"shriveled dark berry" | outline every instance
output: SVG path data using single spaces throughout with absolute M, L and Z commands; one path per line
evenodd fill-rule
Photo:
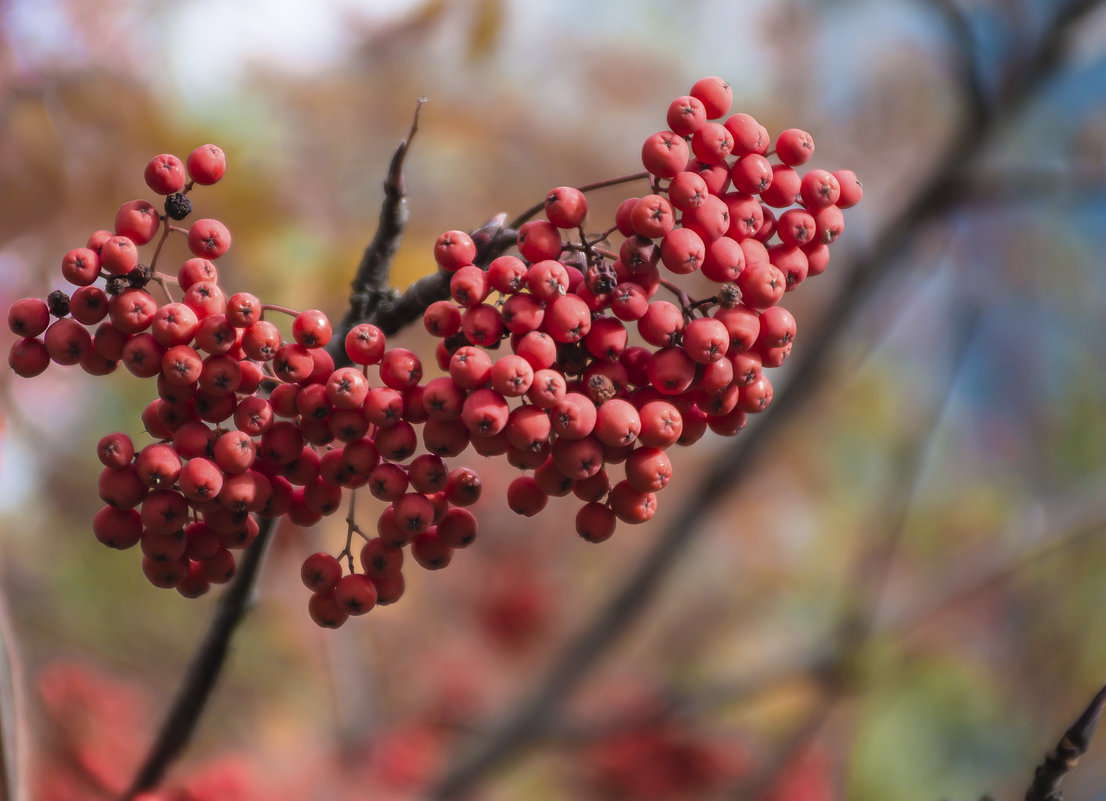
M 105 286 L 105 292 L 110 295 L 118 295 L 127 290 L 133 288 L 127 276 L 123 275 L 116 275 L 107 278 Z
M 188 216 L 192 210 L 192 205 L 190 199 L 185 195 L 181 193 L 175 193 L 167 196 L 165 203 L 165 209 L 166 213 L 171 219 L 179 221 Z
M 50 314 L 59 318 L 65 317 L 69 312 L 69 296 L 61 290 L 56 290 L 49 293 L 47 300 L 47 304 Z
M 740 305 L 742 296 L 741 291 L 737 285 L 733 283 L 727 282 L 720 286 L 718 294 L 718 300 L 719 304 L 722 308 L 729 309 L 734 308 Z
M 153 275 L 153 269 L 147 265 L 139 264 L 125 276 L 131 287 L 136 288 L 143 288 L 151 279 Z

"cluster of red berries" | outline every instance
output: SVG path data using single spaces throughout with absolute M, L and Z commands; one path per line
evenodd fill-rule
M 722 79 L 703 78 L 668 107 L 668 129 L 647 137 L 641 152 L 654 192 L 622 201 L 612 227 L 591 235 L 584 229 L 588 204 L 581 190 L 560 186 L 546 196 L 545 219 L 528 221 L 518 228 L 518 255 L 500 256 L 484 270 L 473 263 L 477 250 L 471 237 L 458 230 L 444 232 L 435 244 L 436 262 L 451 274 L 451 301 L 434 302 L 424 314 L 425 327 L 439 338 L 438 363 L 449 375 L 428 382 L 423 401 L 431 422 L 455 438 L 468 437 L 481 455 L 505 455 L 512 465 L 534 474 L 517 477 L 508 488 L 508 505 L 520 515 L 535 515 L 551 497 L 573 494 L 584 503 L 576 517 L 577 533 L 594 543 L 611 537 L 618 521 L 640 523 L 650 519 L 673 472 L 666 448 L 696 442 L 708 429 L 730 436 L 772 401 L 772 386 L 764 370 L 783 364 L 797 332 L 794 317 L 779 304 L 785 293 L 827 268 L 829 246 L 843 231 L 842 209 L 858 203 L 862 190 L 853 172 L 814 169 L 801 176 L 796 169 L 811 157 L 815 145 L 807 132 L 787 129 L 772 143 L 764 127 L 747 114 L 729 114 L 733 92 Z M 622 463 L 624 479 L 612 481 L 606 467 Z M 492 356 L 506 339 L 511 353 Z
M 193 598 L 230 579 L 236 571 L 235 550 L 247 547 L 259 532 L 258 518 L 286 517 L 307 527 L 339 509 L 343 489 L 363 486 L 388 504 L 378 521 L 377 536 L 366 535 L 350 519 L 350 532 L 364 537 L 358 573 L 347 541 L 347 571 L 337 557 L 321 553 L 306 558 L 301 577 L 312 593 L 308 611 L 321 626 L 338 626 L 349 616 L 395 600 L 403 593 L 402 548 L 409 543 L 416 562 L 431 570 L 447 565 L 454 549 L 474 541 L 477 521 L 465 507 L 476 501 L 482 488 L 475 472 L 461 467 L 451 471 L 437 451 L 415 456 L 419 444 L 412 422 L 420 422 L 421 364 L 412 351 L 386 348 L 384 334 L 370 323 L 353 327 L 343 344 L 354 366 L 336 368 L 327 346 L 334 332 L 325 314 L 315 309 L 298 313 L 265 304 L 249 292 L 223 293 L 214 261 L 228 250 L 232 239 L 226 226 L 214 219 L 196 220 L 187 230 L 174 224 L 192 212 L 189 193 L 196 184 L 215 184 L 226 170 L 222 149 L 206 144 L 183 161 L 172 155 L 157 155 L 146 168 L 147 185 L 166 197 L 163 214 L 145 199 L 127 202 L 118 210 L 113 231 L 98 231 L 62 258 L 61 274 L 76 290 L 16 301 L 9 309 L 8 325 L 20 338 L 11 347 L 8 364 L 21 376 L 37 376 L 51 361 L 101 375 L 114 371 L 120 363 L 137 376 L 156 379 L 157 395 L 141 414 L 145 430 L 155 440 L 139 449 L 126 433 L 109 434 L 99 441 L 99 494 L 106 505 L 95 515 L 92 528 L 100 542 L 120 550 L 140 544 L 145 575 L 154 584 Z M 173 233 L 186 236 L 192 254 L 172 276 L 156 268 L 164 241 Z M 291 313 L 291 340 L 286 341 L 265 312 Z M 140 247 L 158 239 L 149 265 L 138 263 Z M 368 365 L 379 365 L 381 386 L 369 387 Z
M 102 375 L 122 364 L 136 376 L 156 379 L 157 395 L 141 416 L 153 442 L 139 449 L 125 433 L 108 434 L 99 444 L 101 509 L 92 523 L 97 539 L 114 548 L 142 545 L 144 572 L 152 583 L 193 597 L 234 575 L 236 550 L 248 546 L 259 531 L 258 518 L 286 517 L 307 526 L 340 509 L 343 490 L 364 487 L 387 504 L 371 537 L 350 518 L 346 548 L 337 555 L 313 553 L 301 567 L 312 619 L 329 628 L 403 594 L 403 547 L 426 569 L 439 569 L 476 537 L 476 519 L 466 508 L 480 496 L 480 479 L 470 468 L 449 469 L 445 461 L 471 447 L 482 456 L 502 455 L 523 472 L 508 488 L 507 503 L 517 514 L 536 515 L 552 496 L 575 495 L 583 504 L 575 518 L 578 534 L 595 543 L 610 538 L 617 524 L 649 521 L 673 472 L 666 448 L 696 442 L 708 429 L 732 436 L 772 400 L 772 387 L 764 371 L 787 359 L 796 330 L 794 318 L 778 302 L 808 276 L 821 273 L 843 224 L 842 210 L 860 200 L 861 186 L 852 172 L 796 171 L 814 152 L 810 134 L 791 128 L 772 141 L 752 116 L 729 113 L 733 92 L 720 78 L 704 78 L 668 107 L 668 129 L 648 137 L 641 151 L 653 193 L 623 200 L 609 229 L 586 232 L 587 198 L 578 188 L 558 187 L 545 198 L 545 217 L 519 226 L 516 255 L 502 255 L 482 269 L 472 236 L 448 230 L 434 244 L 436 264 L 450 275 L 450 297 L 426 308 L 423 323 L 437 338 L 440 375 L 423 383 L 422 363 L 410 349 L 386 348 L 383 331 L 367 322 L 353 327 L 342 344 L 353 366 L 336 367 L 329 347 L 333 332 L 325 313 L 266 305 L 249 292 L 223 293 L 214 262 L 230 248 L 231 232 L 215 218 L 175 225 L 192 212 L 190 190 L 219 181 L 227 165 L 221 148 L 206 144 L 187 156 L 158 155 L 145 168 L 147 186 L 165 198 L 163 212 L 144 199 L 122 204 L 111 230 L 99 230 L 62 258 L 61 274 L 76 290 L 16 301 L 9 310 L 11 368 L 22 376 L 36 376 L 52 361 Z M 164 243 L 173 233 L 185 236 L 191 255 L 172 276 L 156 268 Z M 265 312 L 293 315 L 288 341 Z M 364 539 L 358 572 L 350 543 L 355 533 Z M 139 263 L 139 248 L 157 240 L 149 264 Z M 379 366 L 379 386 L 368 380 L 368 366 Z M 612 465 L 623 465 L 621 481 L 607 475 Z M 492 357 L 505 339 L 512 353 Z

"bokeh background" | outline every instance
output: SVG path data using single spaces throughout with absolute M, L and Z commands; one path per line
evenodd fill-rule
M 727 441 L 712 435 L 674 454 L 675 476 L 653 521 L 593 547 L 574 536 L 565 500 L 530 521 L 510 515 L 501 499 L 514 470 L 467 455 L 485 478 L 480 541 L 438 574 L 409 569 L 406 597 L 330 633 L 311 625 L 297 569 L 307 552 L 341 549 L 342 521 L 279 534 L 223 679 L 170 783 L 200 798 L 429 798 L 450 769 L 478 749 L 547 679 L 549 668 L 677 528 L 687 533 L 577 676 L 570 697 L 473 783 L 472 799 L 967 799 L 1021 797 L 1035 765 L 1106 680 L 1105 338 L 1106 17 L 1094 2 L 994 0 L 645 1 L 381 0 L 146 2 L 139 0 L 3 0 L 0 4 L 0 304 L 60 287 L 59 257 L 111 221 L 120 203 L 147 194 L 141 172 L 148 158 L 214 141 L 229 154 L 226 179 L 193 195 L 198 208 L 230 225 L 235 246 L 220 264 L 223 283 L 275 303 L 342 313 L 353 271 L 374 228 L 385 169 L 420 97 L 428 97 L 406 167 L 411 219 L 391 280 L 399 289 L 431 270 L 435 235 L 529 207 L 554 186 L 582 184 L 638 170 L 640 141 L 663 127 L 667 104 L 705 74 L 729 80 L 737 109 L 753 114 L 773 133 L 800 126 L 816 138 L 815 167 L 855 169 L 866 188 L 825 273 L 786 301 L 800 322 L 793 358 L 781 371 L 799 392 L 756 422 L 760 445 L 706 505 L 695 493 L 752 430 Z M 93 540 L 97 438 L 115 429 L 137 434 L 150 386 L 126 373 L 99 380 L 55 365 L 33 381 L 0 372 L 0 570 L 30 799 L 108 798 L 131 777 L 214 610 L 218 592 L 193 602 L 146 584 L 135 552 L 111 553 Z M 1066 783 L 1070 798 L 1106 798 L 1106 759 L 1099 743 Z M 600 230 L 628 189 L 597 192 L 590 217 Z M 432 341 L 415 326 L 397 339 L 432 360 Z M 825 344 L 814 366 L 801 356 Z

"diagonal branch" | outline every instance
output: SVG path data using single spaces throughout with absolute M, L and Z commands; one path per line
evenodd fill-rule
M 1079 760 L 1087 752 L 1106 703 L 1106 687 L 1103 687 L 1076 721 L 1070 726 L 1054 749 L 1047 754 L 1043 762 L 1036 768 L 1033 780 L 1025 795 L 1025 801 L 1061 801 L 1062 795 L 1059 786 L 1066 775 L 1075 768 Z
M 261 519 L 258 534 L 240 561 L 234 578 L 221 598 L 207 633 L 197 649 L 150 751 L 121 801 L 129 801 L 142 792 L 157 787 L 165 773 L 189 741 L 224 666 L 232 637 L 239 623 L 255 601 L 255 585 L 271 537 L 274 519 Z
M 380 304 L 389 294 L 387 283 L 391 264 L 398 249 L 408 218 L 405 182 L 403 168 L 406 156 L 417 129 L 420 111 L 427 100 L 424 96 L 417 101 L 408 135 L 397 147 L 392 157 L 383 186 L 384 194 L 376 231 L 372 239 L 365 249 L 351 285 L 352 290 L 347 311 L 337 328 L 328 349 L 337 366 L 349 363 L 344 348 L 345 337 L 349 330 L 362 321 L 370 318 Z
M 16 651 L 5 604 L 0 597 L 0 801 L 22 801 L 26 796 L 23 779 L 21 742 L 25 742 L 25 732 L 19 703 L 20 663 Z
M 547 674 L 528 698 L 523 699 L 489 736 L 443 775 L 429 797 L 438 801 L 459 798 L 500 765 L 516 756 L 534 740 L 567 696 L 648 607 L 648 603 L 688 547 L 719 500 L 745 479 L 758 457 L 826 376 L 833 361 L 832 355 L 847 326 L 874 288 L 902 262 L 896 257 L 909 248 L 930 222 L 945 217 L 963 199 L 965 184 L 963 164 L 975 163 L 1005 121 L 1021 107 L 1057 69 L 1069 29 L 1098 4 L 1097 0 L 1075 0 L 1069 13 L 1062 14 L 1045 36 L 1023 84 L 998 96 L 995 107 L 978 120 L 968 114 L 919 191 L 886 225 L 868 253 L 856 261 L 804 351 L 796 355 L 789 380 L 776 394 L 771 413 L 748 430 L 704 471 L 706 475 L 650 551 L 580 633 L 555 658 Z

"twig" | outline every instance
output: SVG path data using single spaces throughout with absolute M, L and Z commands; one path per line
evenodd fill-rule
M 368 319 L 387 292 L 387 281 L 391 264 L 400 243 L 408 218 L 405 183 L 403 168 L 405 158 L 417 129 L 419 114 L 427 98 L 420 98 L 417 102 L 408 136 L 398 145 L 392 157 L 383 186 L 384 194 L 376 232 L 365 250 L 353 280 L 348 310 L 337 328 L 328 349 L 337 366 L 350 363 L 343 347 L 345 336 L 358 322 Z
M 1070 726 L 1054 749 L 1046 754 L 1044 761 L 1036 768 L 1033 780 L 1025 795 L 1025 801 L 1061 801 L 1063 795 L 1059 787 L 1066 775 L 1075 768 L 1079 760 L 1087 752 L 1106 703 L 1106 687 L 1103 687 L 1076 721 Z
M 271 536 L 274 520 L 268 517 L 260 521 L 259 531 L 254 541 L 245 551 L 239 563 L 235 576 L 220 600 L 215 615 L 186 672 L 167 715 L 150 750 L 127 792 L 122 796 L 121 801 L 129 801 L 141 792 L 157 787 L 169 767 L 189 740 L 212 692 L 226 660 L 231 639 L 239 623 L 250 608 L 255 597 L 255 585 Z
M 653 547 L 602 608 L 554 660 L 545 677 L 530 696 L 514 707 L 514 711 L 481 743 L 445 772 L 429 796 L 436 801 L 458 798 L 499 765 L 512 758 L 533 741 L 558 706 L 627 629 L 644 613 L 657 588 L 687 551 L 689 542 L 702 531 L 701 523 L 720 499 L 734 491 L 787 419 L 811 396 L 832 363 L 831 354 L 848 327 L 842 323 L 852 317 L 876 286 L 891 273 L 897 257 L 924 231 L 926 223 L 949 213 L 962 198 L 965 182 L 963 164 L 973 164 L 1009 115 L 1014 114 L 1055 69 L 1068 28 L 1079 21 L 1081 13 L 1065 13 L 1045 37 L 1025 83 L 999 95 L 993 112 L 965 118 L 929 177 L 909 203 L 886 225 L 869 252 L 857 261 L 804 350 L 797 353 L 789 380 L 776 394 L 771 413 L 747 431 L 705 470 L 705 479 L 699 483 L 669 527 L 662 532 Z M 1088 13 L 1097 2 L 1082 0 L 1073 4 Z
M 21 673 L 5 603 L 0 596 L 0 801 L 22 801 L 26 796 L 23 780 L 22 749 L 20 743 L 26 741 L 23 723 L 19 692 Z

